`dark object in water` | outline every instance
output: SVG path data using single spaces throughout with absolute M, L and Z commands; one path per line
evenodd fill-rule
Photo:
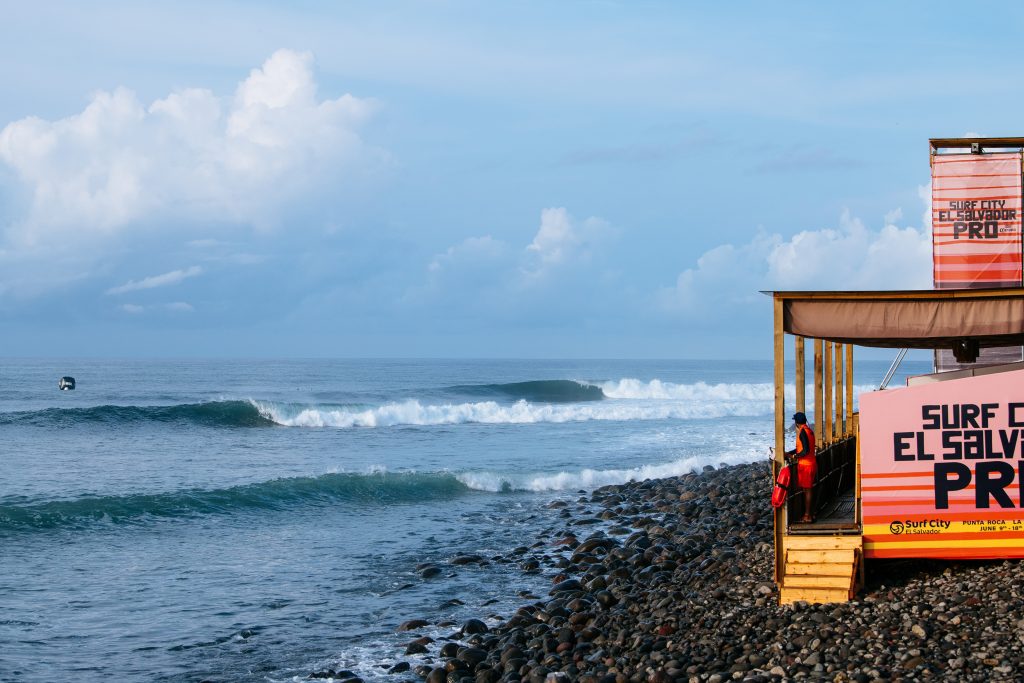
M 65 376 L 60 379 L 58 385 L 59 389 L 63 391 L 70 390 L 74 390 L 76 385 L 74 378 L 69 376 Z

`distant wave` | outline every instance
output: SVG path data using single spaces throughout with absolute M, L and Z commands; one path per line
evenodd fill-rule
M 107 405 L 82 408 L 50 408 L 34 411 L 0 413 L 0 424 L 33 424 L 49 426 L 69 426 L 79 424 L 97 423 L 174 422 L 215 426 L 238 427 L 273 426 L 273 422 L 263 415 L 253 402 L 244 400 L 230 400 L 162 406 L 129 406 Z
M 449 391 L 472 396 L 490 396 L 505 397 L 535 402 L 565 403 L 602 400 L 605 396 L 600 387 L 587 383 L 570 380 L 562 379 L 558 380 L 540 380 L 499 384 L 461 385 L 450 387 Z
M 698 382 L 691 384 L 680 384 L 658 380 L 645 381 L 629 378 L 613 381 L 601 382 L 597 384 L 607 398 L 621 399 L 664 400 L 772 401 L 774 397 L 774 386 L 770 383 L 730 383 L 708 384 L 704 382 Z
M 679 384 L 656 379 L 645 381 L 629 378 L 612 381 L 595 382 L 607 398 L 616 399 L 649 400 L 740 401 L 774 401 L 774 385 L 770 383 L 724 383 L 710 384 L 703 382 L 688 384 Z M 786 400 L 791 403 L 795 398 L 795 386 L 788 383 L 785 387 Z M 854 385 L 855 394 L 876 389 L 874 385 Z M 813 384 L 808 384 L 805 388 L 805 395 L 810 398 L 815 394 Z
M 585 421 L 621 421 L 675 419 L 706 419 L 730 416 L 758 416 L 770 414 L 773 404 L 769 401 L 747 401 L 641 402 L 565 404 L 535 404 L 522 400 L 510 405 L 490 401 L 439 405 L 422 404 L 417 399 L 365 409 L 306 408 L 297 411 L 268 403 L 256 402 L 262 415 L 280 425 L 295 427 L 384 427 L 402 425 L 428 426 L 472 423 L 485 424 L 513 424 L 558 423 Z
M 18 505 L 0 505 L 0 531 L 66 528 L 81 528 L 97 524 L 128 525 L 155 519 L 187 518 L 202 515 L 231 513 L 248 510 L 280 510 L 312 505 L 326 505 L 342 502 L 389 504 L 453 498 L 469 491 L 470 487 L 450 473 L 396 473 L 376 472 L 367 474 L 334 473 L 313 477 L 282 478 L 270 481 L 212 490 L 194 489 L 164 493 L 115 496 L 89 496 L 73 499 Z

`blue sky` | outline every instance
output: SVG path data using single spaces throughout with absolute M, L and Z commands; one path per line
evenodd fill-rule
M 116 356 L 769 357 L 770 304 L 757 290 L 776 288 L 874 289 L 930 286 L 927 138 L 935 136 L 1022 135 L 1021 53 L 1013 45 L 1024 11 L 1011 3 L 992 5 L 976 20 L 963 20 L 960 6 L 940 3 L 793 4 L 737 3 L 580 2 L 437 3 L 103 3 L 98 5 L 9 3 L 0 36 L 0 355 Z

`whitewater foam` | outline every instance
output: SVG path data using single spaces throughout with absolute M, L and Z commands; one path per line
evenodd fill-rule
M 471 489 L 492 492 L 522 491 L 545 492 L 587 490 L 603 486 L 643 480 L 673 477 L 699 471 L 706 465 L 750 463 L 762 457 L 754 452 L 736 452 L 710 458 L 706 456 L 692 456 L 660 464 L 649 464 L 631 468 L 597 470 L 588 468 L 576 471 L 563 471 L 555 473 L 538 473 L 522 475 L 481 472 L 456 474 L 457 479 Z
M 770 383 L 724 383 L 710 384 L 703 382 L 688 384 L 679 384 L 656 379 L 645 381 L 633 378 L 626 378 L 617 380 L 596 383 L 607 398 L 616 399 L 645 400 L 740 401 L 772 402 L 774 398 L 774 385 Z M 794 384 L 786 384 L 785 393 L 788 402 L 795 402 L 796 390 Z M 855 385 L 854 390 L 855 394 L 876 389 L 871 385 Z M 809 383 L 805 388 L 806 396 L 813 396 L 814 387 Z
M 253 401 L 262 416 L 280 425 L 295 427 L 382 427 L 402 425 L 428 426 L 472 423 L 487 424 L 513 424 L 558 423 L 601 420 L 606 421 L 659 420 L 666 419 L 708 419 L 731 416 L 761 416 L 769 414 L 773 404 L 769 400 L 725 401 L 677 401 L 654 403 L 609 402 L 582 404 L 531 404 L 523 399 L 507 406 L 493 401 L 452 404 L 424 405 L 415 399 L 362 410 L 310 407 L 292 411 L 271 403 Z

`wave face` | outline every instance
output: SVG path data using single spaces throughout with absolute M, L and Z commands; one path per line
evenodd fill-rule
M 532 381 L 499 384 L 465 385 L 450 387 L 449 391 L 478 396 L 498 396 L 535 402 L 564 403 L 604 400 L 605 395 L 601 388 L 595 385 L 571 380 L 538 380 Z
M 344 502 L 375 504 L 390 504 L 454 498 L 469 491 L 469 487 L 452 474 L 442 473 L 332 473 L 314 477 L 296 477 L 212 490 L 195 489 L 164 493 L 115 496 L 93 496 L 23 505 L 0 505 L 0 531 L 47 529 L 76 529 L 98 524 L 125 525 L 138 524 L 154 519 L 171 519 L 254 510 L 278 510 L 313 505 L 326 505 Z
M 78 424 L 120 424 L 146 422 L 156 422 L 194 424 L 209 426 L 238 427 L 272 426 L 273 422 L 263 415 L 253 401 L 231 400 L 164 406 L 129 406 L 107 405 L 83 408 L 51 408 L 35 411 L 4 413 L 0 415 L 0 424 L 34 424 L 44 426 L 70 426 Z

